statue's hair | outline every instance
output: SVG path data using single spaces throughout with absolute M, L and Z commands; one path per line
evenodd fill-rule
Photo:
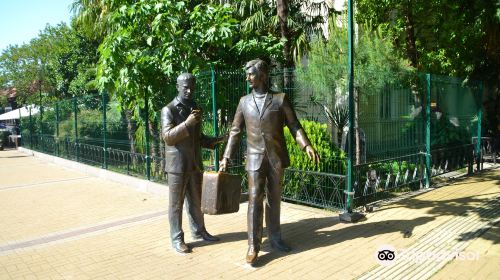
M 269 75 L 269 67 L 267 63 L 263 60 L 259 59 L 254 59 L 256 60 L 252 60 L 246 63 L 245 67 L 245 71 L 246 70 L 252 67 L 255 67 L 258 72 L 263 73 L 267 76 Z
M 177 78 L 177 84 L 179 84 L 179 82 L 188 80 L 192 80 L 194 83 L 196 80 L 196 79 L 194 75 L 190 73 L 184 73 L 180 74 Z

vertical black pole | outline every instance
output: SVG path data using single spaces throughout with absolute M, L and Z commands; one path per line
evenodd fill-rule
M 30 149 L 33 150 L 33 128 L 32 119 L 31 106 L 30 104 L 29 111 L 29 118 L 30 140 Z
M 426 88 L 425 109 L 426 115 L 425 130 L 426 151 L 425 166 L 425 188 L 429 188 L 431 184 L 431 140 L 430 142 L 431 134 L 431 82 L 432 82 L 431 78 L 431 74 L 426 74 Z
M 103 91 L 101 95 L 102 95 L 102 100 L 103 126 L 103 164 L 102 168 L 106 169 L 108 168 L 107 157 L 107 126 L 106 111 L 107 107 L 106 98 L 106 93 Z
M 151 178 L 151 165 L 150 148 L 149 121 L 149 104 L 148 93 L 148 89 L 146 89 L 145 92 L 145 130 L 146 150 L 146 167 L 147 179 L 150 180 Z
M 478 109 L 477 114 L 478 118 L 477 125 L 477 141 L 475 149 L 476 149 L 477 165 L 477 171 L 481 171 L 482 155 L 481 146 L 481 142 L 482 130 L 481 132 L 482 124 L 482 115 L 483 111 L 482 107 L 483 89 L 483 84 L 481 81 L 479 85 L 478 99 L 477 103 L 478 103 L 477 107 Z
M 75 147 L 76 160 L 78 163 L 79 159 L 79 155 L 78 138 L 78 129 L 77 120 L 78 122 L 77 113 L 77 98 L 75 97 L 73 97 L 73 101 L 74 117 L 74 129 L 75 139 L 74 143 Z
M 56 155 L 59 156 L 59 102 L 56 102 L 56 132 L 55 143 Z
M 217 108 L 216 87 L 216 79 L 215 72 L 213 66 L 211 68 L 211 82 L 212 104 L 213 125 L 213 129 L 214 137 L 218 138 L 218 133 Z M 219 149 L 216 145 L 214 153 L 214 167 L 215 171 L 219 171 Z

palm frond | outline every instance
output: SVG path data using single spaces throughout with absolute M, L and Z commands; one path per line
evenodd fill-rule
M 261 9 L 260 9 L 243 21 L 241 24 L 244 31 L 250 31 L 254 30 L 267 29 L 265 28 L 269 25 L 266 23 L 266 18 L 263 10 Z

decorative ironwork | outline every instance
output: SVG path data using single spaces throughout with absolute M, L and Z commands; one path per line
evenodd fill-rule
M 337 209 L 343 208 L 345 203 L 345 197 L 344 193 L 346 176 L 342 175 L 327 173 L 300 170 L 287 168 L 284 175 L 283 198 L 287 200 L 324 208 Z

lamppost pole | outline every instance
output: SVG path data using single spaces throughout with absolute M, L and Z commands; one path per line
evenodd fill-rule
M 349 103 L 349 125 L 348 142 L 347 177 L 347 186 L 345 191 L 346 195 L 346 201 L 344 213 L 340 214 L 340 220 L 348 222 L 355 222 L 365 217 L 363 214 L 357 212 L 353 212 L 352 207 L 354 195 L 353 184 L 353 173 L 354 147 L 355 142 L 354 139 L 355 130 L 354 125 L 354 62 L 353 21 L 353 0 L 348 0 L 348 87 L 349 93 L 348 97 Z

